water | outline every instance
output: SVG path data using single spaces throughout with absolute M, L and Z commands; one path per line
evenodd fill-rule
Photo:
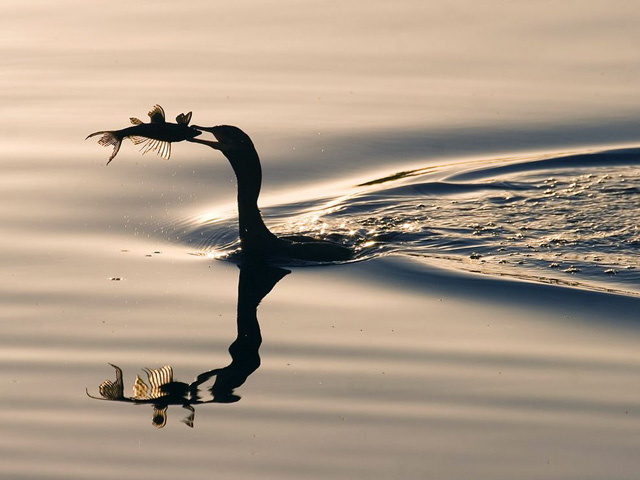
M 635 295 L 640 293 L 638 250 L 640 246 L 640 228 L 636 220 L 636 208 L 640 203 L 639 150 L 628 149 L 584 153 L 463 161 L 404 171 L 360 184 L 339 196 L 268 207 L 263 211 L 276 232 L 301 234 L 340 242 L 357 250 L 357 261 L 390 254 L 426 257 L 436 264 L 458 269 Z M 236 214 L 228 219 L 202 215 L 173 229 L 170 235 L 194 245 L 197 253 L 214 258 L 225 256 L 239 248 Z
M 2 104 L 0 108 L 2 249 L 0 335 L 0 476 L 4 478 L 105 478 L 133 475 L 241 478 L 636 478 L 640 441 L 638 293 L 639 107 L 637 100 L 639 8 L 632 2 L 393 2 L 237 2 L 232 5 L 191 2 L 84 3 L 66 0 L 57 3 L 30 1 L 5 6 L 0 32 Z M 83 138 L 93 131 L 127 126 L 129 116 L 142 118 L 158 102 L 171 118 L 193 110 L 193 124 L 237 124 L 252 137 L 263 162 L 264 180 L 260 204 L 268 224 L 278 233 L 302 233 L 341 241 L 358 249 L 358 261 L 341 265 L 288 265 L 288 270 L 242 271 L 232 262 L 216 259 L 236 247 L 234 174 L 222 155 L 196 144 L 174 143 L 169 162 L 126 143 L 109 167 L 104 166 L 111 151 Z M 112 363 L 123 370 L 123 391 L 102 402 L 99 385 L 117 380 Z M 172 366 L 172 394 L 159 399 L 157 391 L 170 373 L 149 379 L 144 370 Z

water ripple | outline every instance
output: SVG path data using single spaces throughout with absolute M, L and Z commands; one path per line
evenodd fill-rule
M 635 295 L 640 294 L 640 228 L 637 218 L 637 209 L 640 204 L 640 149 L 621 149 L 586 153 L 471 161 L 404 171 L 362 183 L 339 197 L 270 206 L 264 209 L 266 220 L 277 234 L 302 234 L 339 241 L 357 248 L 359 260 L 390 254 L 421 256 L 452 268 Z M 203 254 L 226 252 L 238 248 L 235 217 L 186 222 L 180 226 L 183 240 L 193 245 Z

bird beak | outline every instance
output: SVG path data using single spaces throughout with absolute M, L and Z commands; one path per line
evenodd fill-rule
M 190 140 L 195 143 L 198 143 L 210 146 L 210 147 L 223 152 L 233 150 L 233 146 L 224 142 L 224 138 L 220 138 L 219 135 L 220 133 L 218 127 L 203 127 L 196 125 L 192 125 L 192 128 L 213 134 L 217 141 L 217 142 L 201 140 L 194 139 Z
M 196 125 L 191 125 L 191 127 L 204 132 L 213 133 L 212 130 L 216 127 L 204 127 Z
M 209 146 L 210 147 L 217 150 L 223 151 L 227 150 L 224 145 L 219 142 L 213 141 L 203 140 L 196 138 L 190 138 L 192 139 L 187 139 L 187 141 L 192 143 L 196 143 Z

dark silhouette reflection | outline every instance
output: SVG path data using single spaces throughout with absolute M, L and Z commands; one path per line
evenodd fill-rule
M 106 380 L 99 385 L 100 397 L 91 395 L 87 389 L 87 395 L 94 399 L 139 404 L 150 404 L 153 408 L 152 424 L 160 429 L 166 424 L 168 406 L 179 405 L 190 412 L 182 421 L 190 427 L 194 425 L 195 411 L 194 406 L 211 403 L 234 403 L 241 399 L 235 392 L 260 365 L 259 347 L 263 341 L 257 316 L 257 308 L 262 300 L 289 271 L 257 262 L 245 262 L 240 265 L 237 311 L 237 337 L 228 349 L 233 361 L 227 366 L 204 371 L 191 384 L 174 380 L 172 367 L 168 365 L 158 369 L 143 369 L 147 377 L 146 383 L 138 374 L 134 382 L 131 396 L 124 396 L 123 372 L 118 366 L 110 364 L 116 371 L 116 381 Z M 215 382 L 207 389 L 209 398 L 203 399 L 201 386 L 215 376 Z
M 243 258 L 262 259 L 294 259 L 321 262 L 347 261 L 354 258 L 354 252 L 351 248 L 334 242 L 301 235 L 276 237 L 265 225 L 258 207 L 258 200 L 262 179 L 262 171 L 258 154 L 249 136 L 240 129 L 234 126 L 223 125 L 211 127 L 202 127 L 194 125 L 193 128 L 214 134 L 217 141 L 210 141 L 192 138 L 186 140 L 205 145 L 222 152 L 229 161 L 237 178 L 237 195 L 239 219 L 239 233 Z

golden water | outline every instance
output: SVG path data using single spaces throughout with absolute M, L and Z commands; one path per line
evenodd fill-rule
M 4 6 L 0 20 L 2 173 L 0 184 L 2 310 L 0 324 L 0 477 L 22 479 L 112 478 L 143 475 L 156 478 L 460 478 L 634 478 L 639 470 L 640 408 L 638 298 L 604 293 L 608 282 L 626 283 L 628 279 L 587 278 L 577 289 L 521 280 L 497 267 L 480 274 L 406 251 L 350 265 L 296 268 L 276 285 L 258 309 L 262 338 L 261 365 L 236 391 L 239 402 L 196 405 L 193 430 L 180 422 L 190 411 L 171 404 L 164 429 L 152 427 L 152 406 L 90 400 L 105 379 L 114 379 L 113 363 L 123 369 L 125 396 L 142 369 L 172 365 L 175 380 L 188 383 L 203 372 L 226 367 L 232 360 L 227 350 L 236 337 L 239 269 L 233 264 L 195 255 L 201 250 L 169 233 L 198 219 L 228 219 L 236 188 L 226 159 L 196 144 L 175 144 L 168 162 L 124 144 L 117 158 L 106 168 L 107 150 L 83 138 L 92 131 L 126 127 L 129 117 L 141 117 L 158 102 L 171 118 L 192 109 L 194 124 L 236 124 L 252 135 L 265 168 L 262 205 L 281 230 L 287 212 L 297 214 L 319 201 L 359 192 L 357 185 L 411 170 L 478 161 L 509 157 L 540 156 L 632 146 L 638 131 L 639 7 L 633 2 L 234 2 L 61 2 L 26 1 Z M 615 219 L 632 229 L 633 214 Z M 633 163 L 625 173 L 629 182 L 637 182 Z

